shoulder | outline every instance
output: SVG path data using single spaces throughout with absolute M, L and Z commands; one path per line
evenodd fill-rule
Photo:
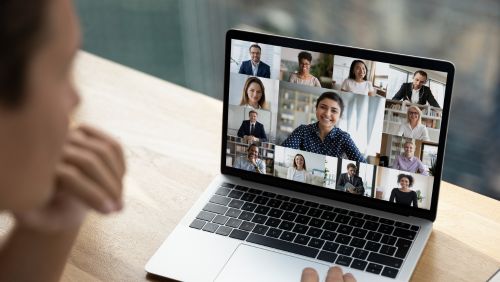
M 393 188 L 391 192 L 391 193 L 395 193 L 399 191 L 399 188 Z
M 270 68 L 270 66 L 262 61 L 260 61 L 260 63 L 263 67 Z

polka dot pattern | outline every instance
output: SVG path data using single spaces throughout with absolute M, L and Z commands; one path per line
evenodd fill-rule
M 362 162 L 367 162 L 360 152 L 348 133 L 338 128 L 333 128 L 322 142 L 320 138 L 318 123 L 314 123 L 307 125 L 302 125 L 295 129 L 285 141 L 281 145 L 281 146 L 324 155 L 335 157 L 346 157 L 350 160 Z

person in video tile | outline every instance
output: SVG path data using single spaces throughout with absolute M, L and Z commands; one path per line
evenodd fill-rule
M 306 164 L 304 156 L 300 154 L 296 154 L 294 158 L 293 165 L 294 166 L 289 167 L 287 173 L 287 179 L 288 179 L 305 183 L 312 183 L 312 174 L 307 171 Z
M 375 91 L 373 86 L 371 82 L 367 80 L 367 69 L 366 65 L 363 61 L 359 60 L 354 60 L 351 64 L 349 72 L 349 77 L 342 82 L 341 89 L 343 91 L 350 92 L 358 94 L 373 96 L 375 95 Z
M 266 102 L 265 90 L 264 86 L 262 82 L 259 78 L 255 77 L 249 77 L 246 81 L 244 87 L 240 103 L 241 106 L 245 106 L 254 109 L 270 109 Z
M 439 107 L 438 103 L 435 99 L 430 88 L 424 85 L 427 83 L 427 73 L 422 70 L 418 70 L 414 73 L 413 82 L 403 83 L 399 91 L 395 95 L 391 100 L 406 100 L 412 103 L 417 103 L 422 105 L 429 104 L 434 107 Z
M 267 137 L 264 128 L 263 124 L 258 122 L 257 119 L 258 113 L 252 109 L 249 113 L 249 120 L 244 120 L 241 125 L 238 131 L 237 136 L 244 139 L 245 142 L 251 142 L 249 143 L 258 142 L 267 142 Z
M 363 182 L 362 178 L 356 175 L 356 172 L 357 168 L 355 164 L 349 163 L 347 166 L 347 173 L 342 173 L 339 178 L 339 180 L 337 186 L 341 189 L 345 190 L 345 192 L 346 192 L 358 195 L 363 195 L 365 190 L 363 186 Z
M 398 131 L 397 135 L 405 137 L 410 138 L 421 140 L 428 141 L 430 140 L 428 132 L 427 127 L 421 123 L 421 119 L 422 113 L 419 107 L 413 105 L 413 106 L 408 107 L 407 114 L 407 121 L 401 125 Z
M 316 117 L 318 122 L 306 125 L 301 125 L 294 130 L 282 144 L 281 146 L 335 157 L 344 157 L 348 159 L 363 162 L 367 162 L 348 133 L 335 126 L 343 114 L 344 104 L 340 96 L 334 92 L 325 92 L 317 99 L 316 106 Z
M 254 44 L 249 47 L 250 58 L 252 59 L 242 62 L 239 71 L 240 74 L 244 74 L 249 75 L 262 77 L 266 78 L 270 78 L 270 66 L 266 64 L 260 60 L 261 56 L 261 48 L 258 44 Z
M 415 173 L 419 173 L 428 176 L 428 171 L 420 160 L 420 159 L 414 156 L 414 145 L 412 141 L 408 141 L 404 143 L 404 154 L 396 156 L 395 160 L 393 164 L 392 168 L 403 171 Z
M 289 82 L 316 87 L 322 87 L 318 79 L 310 73 L 312 59 L 312 55 L 308 52 L 303 51 L 298 54 L 299 71 L 290 75 Z
M 409 206 L 418 207 L 417 200 L 417 193 L 409 188 L 413 186 L 414 179 L 411 175 L 403 174 L 398 174 L 398 182 L 401 188 L 394 188 L 391 192 L 389 201 Z
M 247 156 L 241 156 L 235 161 L 234 168 L 265 174 L 266 172 L 266 166 L 265 162 L 261 159 L 258 158 L 259 154 L 258 146 L 254 144 L 250 144 L 247 150 Z

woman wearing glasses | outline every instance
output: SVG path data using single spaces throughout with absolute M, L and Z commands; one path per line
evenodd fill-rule
M 308 52 L 303 51 L 298 54 L 299 69 L 297 73 L 292 73 L 289 79 L 289 82 L 316 87 L 321 87 L 319 80 L 314 76 L 310 72 L 312 59 L 312 55 Z
M 427 128 L 421 123 L 421 119 L 422 113 L 419 107 L 415 106 L 409 106 L 407 113 L 407 122 L 406 122 L 400 126 L 399 130 L 397 135 L 409 138 L 417 139 L 426 141 L 430 140 Z

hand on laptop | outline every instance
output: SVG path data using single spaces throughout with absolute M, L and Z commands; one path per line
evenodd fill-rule
M 336 266 L 329 268 L 325 282 L 356 282 L 356 280 L 352 274 L 350 273 L 343 274 L 342 269 L 337 266 Z M 302 273 L 301 280 L 301 282 L 319 282 L 319 278 L 318 274 L 315 269 L 311 268 L 305 268 Z

